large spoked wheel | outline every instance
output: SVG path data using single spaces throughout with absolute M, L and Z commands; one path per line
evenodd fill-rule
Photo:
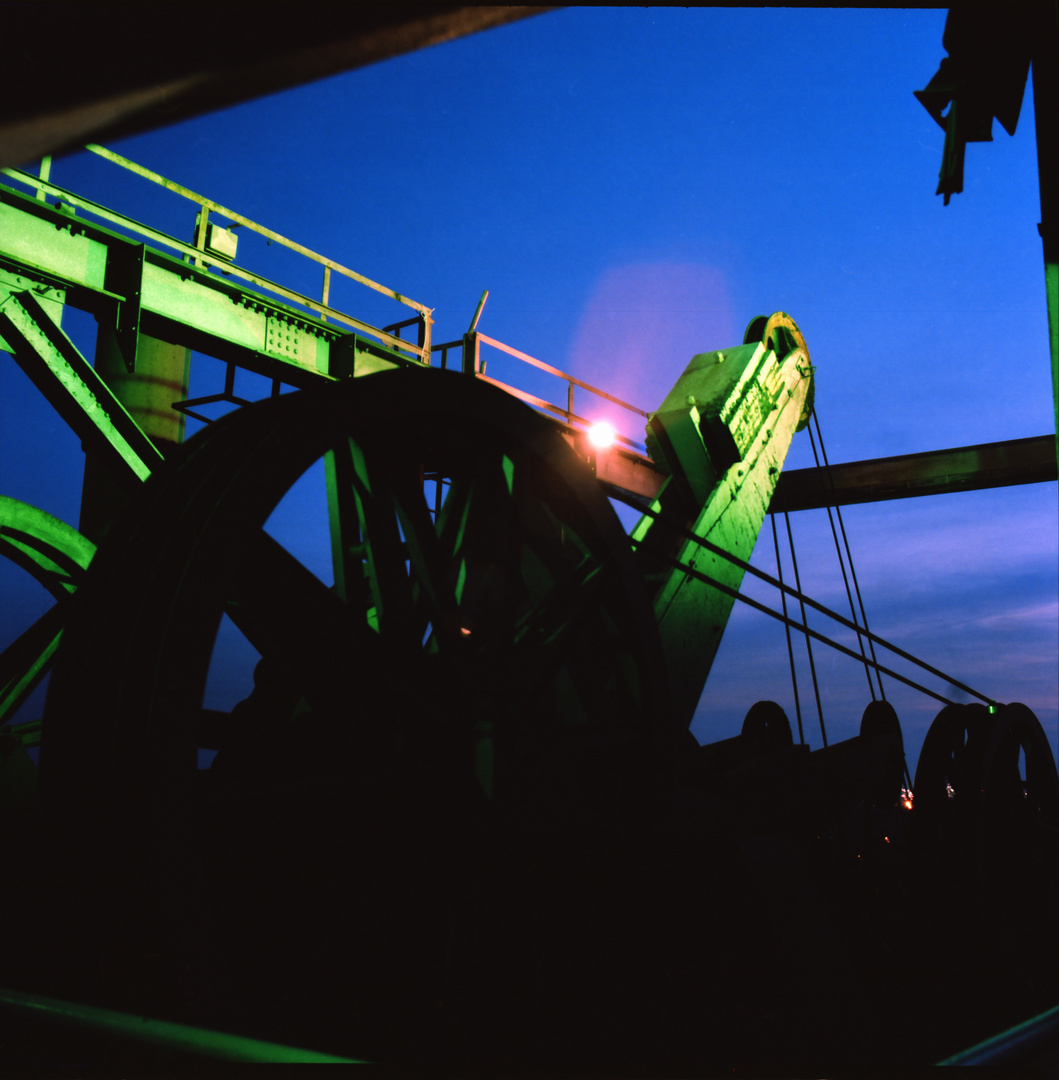
M 20 706 L 49 671 L 62 634 L 65 600 L 80 584 L 95 553 L 95 545 L 70 526 L 42 510 L 8 497 L 0 496 L 0 554 L 25 570 L 47 589 L 58 602 L 0 654 L 0 726 L 12 719 Z
M 437 1002 L 470 997 L 472 1011 L 514 980 L 496 943 L 535 938 L 533 927 L 514 928 L 504 892 L 531 892 L 548 873 L 530 864 L 554 843 L 569 848 L 648 823 L 662 805 L 667 761 L 663 667 L 656 631 L 618 520 L 593 479 L 546 421 L 508 396 L 455 374 L 415 371 L 383 374 L 248 406 L 190 441 L 180 464 L 147 483 L 140 506 L 112 534 L 77 598 L 51 688 L 41 767 L 47 805 L 78 881 L 90 885 L 82 897 L 114 999 L 153 994 L 159 1009 L 217 1025 L 260 1029 L 260 1000 L 271 997 L 291 1039 L 363 1040 L 342 1050 L 404 1048 L 449 1022 L 427 1015 Z M 326 585 L 262 529 L 288 488 L 323 456 L 327 479 L 335 582 Z M 219 753 L 208 775 L 196 771 L 206 679 L 223 611 L 261 655 L 252 695 L 214 725 Z
M 913 826 L 919 860 L 919 888 L 925 948 L 930 948 L 934 968 L 949 967 L 951 984 L 972 987 L 988 985 L 991 997 L 1007 1003 L 1010 1022 L 1046 1007 L 1059 988 L 1055 976 L 1059 945 L 1054 916 L 1059 899 L 1059 784 L 1052 752 L 1040 723 L 1026 706 L 1016 703 L 997 706 L 994 712 L 975 704 L 946 706 L 933 721 L 924 742 L 915 776 Z

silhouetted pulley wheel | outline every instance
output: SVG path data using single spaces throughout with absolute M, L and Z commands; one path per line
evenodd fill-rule
M 147 484 L 140 507 L 108 540 L 78 597 L 52 684 L 42 765 L 50 812 L 89 895 L 112 997 L 153 994 L 158 1008 L 215 1024 L 261 1028 L 260 999 L 270 996 L 269 1031 L 303 1039 L 364 1041 L 348 1050 L 409 1046 L 447 1024 L 428 1015 L 438 1000 L 500 992 L 505 979 L 483 941 L 518 937 L 511 910 L 490 901 L 523 880 L 511 868 L 558 843 L 569 848 L 642 824 L 656 812 L 665 783 L 664 690 L 659 642 L 620 524 L 595 482 L 547 421 L 499 391 L 451 373 L 408 371 L 382 374 L 245 407 L 188 442 L 183 459 Z M 328 484 L 334 583 L 326 586 L 262 529 L 266 519 L 295 481 L 323 456 Z M 219 753 L 209 775 L 195 772 L 204 687 L 223 610 L 261 655 L 254 692 L 217 726 Z
M 1055 913 L 1059 905 L 1059 783 L 1055 762 L 1045 732 L 1030 708 L 1020 703 L 1001 705 L 984 746 L 978 813 L 978 873 L 983 899 L 993 913 L 1004 907 L 1026 927 L 1032 924 L 1050 928 L 1053 971 L 1059 943 L 1055 930 Z M 1038 937 L 1038 947 L 1044 949 L 1044 941 Z
M 995 943 L 1014 933 L 1029 934 L 1033 944 L 1023 944 L 1023 951 L 1056 953 L 1054 911 L 1059 899 L 1059 781 L 1048 740 L 1038 720 L 1024 704 L 999 705 L 992 714 L 983 704 L 948 705 L 938 714 L 926 735 L 915 774 L 913 824 L 925 875 L 943 895 L 959 897 L 958 908 L 964 918 L 977 920 L 984 955 L 986 942 L 993 941 L 993 953 L 1003 952 Z

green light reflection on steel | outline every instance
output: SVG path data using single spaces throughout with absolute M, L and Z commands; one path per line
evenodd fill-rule
M 118 1012 L 0 988 L 0 1004 L 45 1015 L 59 1022 L 72 1024 L 170 1049 L 228 1061 L 270 1063 L 337 1063 L 366 1064 L 359 1060 L 257 1040 L 251 1038 Z

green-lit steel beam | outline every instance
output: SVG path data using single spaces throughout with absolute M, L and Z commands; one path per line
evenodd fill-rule
M 110 1035 L 151 1044 L 157 1047 L 225 1061 L 262 1063 L 365 1063 L 355 1059 L 322 1053 L 191 1026 L 0 988 L 0 1006 L 37 1015 L 64 1025 L 76 1025 Z
M 0 494 L 0 554 L 26 570 L 59 600 L 76 590 L 95 553 L 95 545 L 72 527 L 42 510 Z M 0 654 L 0 725 L 6 723 L 47 672 L 61 639 L 63 620 L 63 610 L 58 605 L 48 611 Z
M 832 465 L 829 470 L 812 468 L 787 471 L 782 474 L 770 505 L 770 513 L 810 509 L 833 505 L 846 505 L 1057 480 L 1054 436 L 1042 436 Z
M 251 282 L 292 302 L 286 303 L 178 258 L 147 247 L 137 281 L 138 329 L 152 337 L 196 350 L 301 388 L 325 378 L 347 376 L 417 362 L 396 351 L 400 340 L 330 308 L 322 309 L 329 323 L 292 305 L 316 302 L 249 274 Z M 132 299 L 116 283 L 128 275 L 114 272 L 115 264 L 124 269 L 135 261 L 141 246 L 105 227 L 0 185 L 0 267 L 40 288 L 62 289 L 68 303 L 101 317 L 117 319 L 122 306 Z M 122 218 L 152 242 L 201 258 L 197 249 Z M 378 343 L 333 325 L 340 319 L 381 339 Z M 92 213 L 121 217 L 92 203 Z M 238 268 L 227 266 L 229 273 L 238 276 Z
M 753 319 L 741 345 L 695 356 L 656 412 L 649 414 L 648 445 L 653 457 L 665 462 L 670 474 L 653 505 L 630 534 L 650 590 L 665 654 L 675 723 L 691 723 L 743 576 L 743 568 L 698 544 L 699 537 L 744 561 L 750 558 L 793 435 L 807 423 L 813 404 L 813 376 L 808 351 L 798 327 L 785 313 Z
M 1059 1005 L 1005 1031 L 937 1063 L 940 1066 L 968 1067 L 973 1066 L 1027 1066 L 1041 1063 L 1041 1056 L 1050 1046 L 1053 1056 L 1059 1043 Z
M 1052 481 L 1059 476 L 1056 466 L 1053 435 L 1041 436 L 832 465 L 830 469 L 833 492 L 825 471 L 814 468 L 783 471 L 769 507 L 771 513 L 873 502 Z M 610 495 L 634 505 L 648 506 L 657 496 L 666 475 L 660 466 L 643 456 L 616 446 L 603 451 L 592 450 L 586 434 L 564 433 L 578 453 L 594 462 L 597 477 Z
M 0 334 L 6 341 L 16 361 L 83 443 L 112 463 L 116 475 L 135 482 L 144 480 L 163 459 L 160 452 L 142 431 L 66 335 L 49 317 L 30 290 L 0 296 Z
M 47 611 L 0 654 L 0 725 L 6 724 L 41 681 L 50 668 L 61 640 L 66 612 L 57 604 Z

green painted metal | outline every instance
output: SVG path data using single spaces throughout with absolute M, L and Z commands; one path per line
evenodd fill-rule
M 160 246 L 176 252 L 188 266 L 203 270 L 211 266 L 222 268 L 226 274 L 240 279 L 260 290 L 264 290 L 302 307 L 377 338 L 384 344 L 416 355 L 423 361 L 429 358 L 429 333 L 424 347 L 414 345 L 368 323 L 305 295 L 238 266 L 226 258 L 205 251 L 205 239 L 201 240 L 202 247 L 187 243 L 56 185 L 42 181 L 20 170 L 7 168 L 0 171 L 10 177 L 60 200 L 63 209 L 58 211 L 69 223 L 76 210 L 84 211 L 101 220 L 135 233 Z M 309 251 L 235 214 L 241 223 L 252 225 L 270 239 L 274 236 L 287 246 L 292 246 L 303 254 Z M 330 269 L 337 269 L 372 287 L 377 285 L 334 262 L 315 256 L 316 261 L 324 261 Z M 382 286 L 377 286 L 377 290 L 402 303 L 419 309 L 423 307 Z M 429 309 L 424 309 L 427 313 L 422 316 L 429 331 Z M 67 226 L 77 233 L 82 232 L 81 218 L 77 227 Z M 31 261 L 36 249 L 30 246 L 27 253 Z M 44 210 L 48 204 L 38 203 Z
M 126 353 L 130 325 L 159 339 L 223 359 L 299 387 L 323 377 L 342 377 L 366 367 L 373 369 L 419 362 L 419 347 L 258 276 L 248 274 L 219 259 L 228 274 L 246 279 L 247 287 L 190 263 L 206 258 L 195 248 L 58 188 L 56 194 L 123 228 L 136 229 L 151 242 L 174 249 L 189 261 L 138 244 L 105 227 L 0 185 L 0 266 L 19 276 L 23 288 L 62 288 L 71 304 L 111 320 L 126 334 Z M 322 314 L 361 332 L 354 334 L 324 321 Z M 130 270 L 141 251 L 143 255 L 141 271 Z M 299 309 L 315 306 L 321 317 Z M 258 288 L 278 294 L 279 300 L 263 294 Z
M 10 293 L 0 299 L 0 332 L 11 348 L 15 360 L 84 443 L 107 455 L 118 474 L 142 482 L 163 459 L 160 453 L 61 329 L 54 324 L 31 291 L 16 294 Z
M 431 309 L 332 260 L 323 257 L 309 249 L 226 208 L 155 172 L 97 144 L 87 144 L 85 149 L 119 166 L 199 204 L 210 211 L 215 212 L 319 263 L 328 269 L 339 273 L 371 289 L 389 297 L 425 315 L 430 315 Z
M 6 724 L 38 685 L 50 669 L 61 641 L 65 613 L 58 605 L 49 610 L 0 654 L 0 724 Z M 4 785 L 0 777 L 0 794 Z
M 358 1060 L 207 1029 L 70 1002 L 44 996 L 0 988 L 0 1004 L 10 1009 L 43 1017 L 63 1025 L 74 1025 L 171 1050 L 217 1060 L 252 1063 L 327 1063 L 364 1064 Z
M 0 294 L 12 292 L 20 292 L 31 288 L 42 308 L 57 326 L 61 326 L 66 297 L 66 289 L 59 287 L 55 287 L 37 277 L 26 276 L 13 272 L 0 264 Z M 11 348 L 0 335 L 0 351 L 12 352 Z
M 15 499 L 0 495 L 0 553 L 18 562 L 57 597 L 74 591 L 83 573 L 88 567 L 95 553 L 95 545 L 76 530 L 51 514 Z
M 1049 1046 L 1054 1047 L 1059 1037 L 1059 1005 L 938 1062 L 937 1066 L 956 1067 L 1018 1065 L 1026 1067 L 1035 1055 L 1044 1053 Z
M 788 316 L 778 313 L 752 321 L 743 346 L 695 356 L 660 407 L 648 420 L 648 448 L 654 457 L 665 462 L 670 474 L 653 506 L 632 531 L 632 541 L 643 551 L 648 580 L 654 584 L 654 612 L 662 636 L 675 715 L 685 722 L 691 722 L 734 602 L 733 593 L 715 588 L 704 576 L 738 592 L 744 569 L 702 546 L 694 538 L 704 539 L 745 561 L 749 560 L 794 433 L 808 421 L 812 402 L 812 367 L 800 331 Z M 694 539 L 674 532 L 688 521 Z M 672 559 L 702 575 L 673 568 Z M 660 562 L 651 563 L 652 550 Z
M 59 600 L 76 590 L 95 553 L 95 546 L 77 530 L 42 510 L 8 497 L 0 496 L 0 553 L 27 571 Z M 61 639 L 64 611 L 57 605 L 42 616 L 0 655 L 0 725 L 7 723 L 26 698 L 40 682 L 49 669 Z

